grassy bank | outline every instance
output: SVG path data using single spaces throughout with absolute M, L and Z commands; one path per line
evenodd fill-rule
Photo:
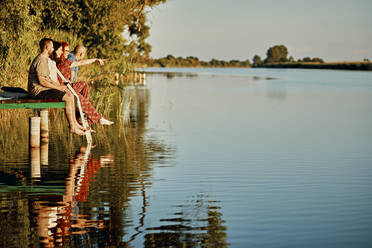
M 34 37 L 28 37 L 28 46 L 14 44 L 13 49 L 10 49 L 7 55 L 8 59 L 1 64 L 2 67 L 0 71 L 0 87 L 5 86 L 19 87 L 27 89 L 28 71 L 32 61 L 39 53 L 39 46 L 38 44 L 39 40 Z M 90 82 L 107 82 L 114 83 L 114 74 L 117 73 L 121 76 L 121 80 L 125 80 L 132 69 L 131 64 L 124 57 L 120 59 L 106 59 L 104 66 L 95 65 L 82 66 L 79 72 L 79 80 Z M 58 41 L 66 41 L 69 43 L 71 51 L 77 44 L 83 44 L 82 40 L 77 36 L 67 32 L 56 30 L 46 30 L 42 31 L 39 31 L 36 37 L 49 37 Z

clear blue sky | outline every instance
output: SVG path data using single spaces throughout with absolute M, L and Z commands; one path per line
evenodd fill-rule
M 235 59 L 251 59 L 256 53 L 265 59 L 267 49 L 272 46 L 282 44 L 288 48 L 289 55 L 297 59 L 307 56 L 314 57 L 320 57 L 328 61 L 357 61 L 366 58 L 372 59 L 372 0 L 168 0 L 165 4 L 153 9 L 149 15 L 149 23 L 151 27 L 151 35 L 147 40 L 152 46 L 151 56 L 155 58 L 161 57 L 171 54 L 177 56 L 195 56 L 207 61 L 212 58 L 228 60 Z

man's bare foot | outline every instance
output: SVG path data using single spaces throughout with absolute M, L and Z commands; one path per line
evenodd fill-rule
M 73 133 L 79 135 L 84 135 L 85 134 L 84 130 L 82 130 L 77 127 L 72 127 L 74 128 L 70 128 L 70 133 Z
M 113 122 L 108 120 L 102 117 L 99 121 L 100 124 L 103 125 L 111 125 L 115 123 Z

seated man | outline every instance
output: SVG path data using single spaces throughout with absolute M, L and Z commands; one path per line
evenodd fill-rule
M 72 62 L 77 62 L 79 63 L 74 63 L 74 66 L 71 67 L 71 75 L 72 83 L 76 83 L 78 74 L 79 66 L 91 64 L 95 62 L 99 63 L 101 66 L 104 65 L 103 59 L 94 58 L 90 59 L 83 59 L 86 53 L 86 49 L 85 47 L 81 45 L 77 45 L 74 50 L 73 52 L 69 53 L 67 59 L 71 61 Z
M 41 52 L 33 61 L 31 65 L 29 70 L 28 81 L 28 91 L 31 97 L 38 99 L 56 99 L 60 101 L 64 101 L 66 104 L 65 111 L 67 119 L 69 123 L 70 132 L 80 135 L 84 135 L 85 130 L 77 121 L 75 115 L 75 104 L 74 97 L 65 85 L 61 85 L 50 78 L 50 74 L 48 66 L 48 57 L 52 54 L 54 50 L 53 45 L 53 39 L 43 38 L 39 43 Z

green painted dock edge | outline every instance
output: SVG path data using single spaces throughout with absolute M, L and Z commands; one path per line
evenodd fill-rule
M 44 102 L 30 103 L 24 102 L 26 103 L 1 103 L 0 105 L 0 109 L 37 109 L 56 108 L 65 108 L 65 102 Z

